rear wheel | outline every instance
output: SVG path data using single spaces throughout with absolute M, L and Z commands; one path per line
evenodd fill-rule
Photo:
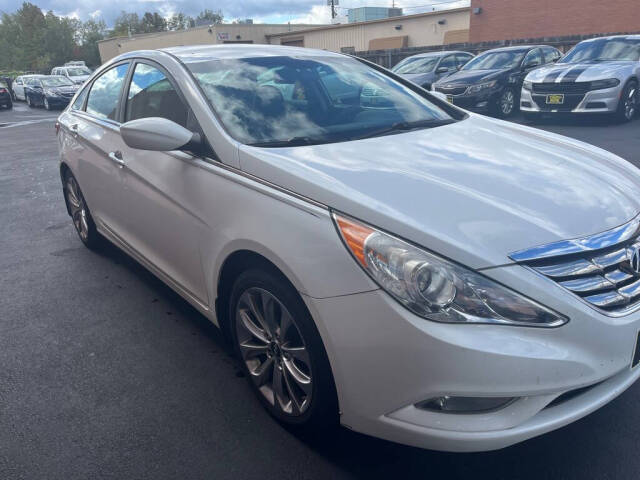
M 634 80 L 630 80 L 623 90 L 619 103 L 616 115 L 617 120 L 621 122 L 627 122 L 632 121 L 638 110 L 638 103 L 640 96 L 638 93 L 638 83 Z
M 98 249 L 102 244 L 102 238 L 98 232 L 81 190 L 76 179 L 71 172 L 66 172 L 64 179 L 64 191 L 66 203 L 76 231 L 81 241 L 90 249 Z
M 253 390 L 269 413 L 283 423 L 311 430 L 323 429 L 337 424 L 338 412 L 337 398 L 329 363 L 322 341 L 306 307 L 296 291 L 285 279 L 273 272 L 262 270 L 249 270 L 240 274 L 233 286 L 229 306 L 229 322 L 234 348 Z

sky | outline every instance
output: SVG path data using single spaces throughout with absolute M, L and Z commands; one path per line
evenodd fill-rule
M 147 11 L 156 11 L 167 17 L 176 11 L 195 16 L 206 8 L 216 11 L 221 10 L 226 22 L 238 19 L 252 18 L 256 23 L 331 23 L 330 10 L 325 1 L 313 0 L 228 0 L 220 2 L 199 0 L 29 0 L 45 11 L 51 10 L 58 15 L 70 16 L 85 20 L 92 18 L 104 20 L 111 27 L 114 20 L 122 10 L 141 14 Z M 396 6 L 403 7 L 405 14 L 418 13 L 434 9 L 453 8 L 469 5 L 469 0 L 396 0 Z M 340 0 L 339 14 L 346 15 L 348 7 L 373 6 L 392 6 L 392 0 Z M 0 0 L 0 12 L 11 13 L 20 7 L 22 0 Z

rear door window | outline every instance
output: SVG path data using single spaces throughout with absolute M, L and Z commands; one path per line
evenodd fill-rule
M 105 119 L 116 120 L 117 113 L 120 96 L 129 65 L 130 64 L 126 63 L 114 67 L 101 74 L 92 84 L 88 97 L 86 111 L 94 116 Z

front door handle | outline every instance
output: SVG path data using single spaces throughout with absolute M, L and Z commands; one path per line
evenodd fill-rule
M 109 158 L 121 168 L 125 166 L 125 163 L 123 159 L 122 152 L 118 150 L 118 151 L 111 152 L 108 154 Z

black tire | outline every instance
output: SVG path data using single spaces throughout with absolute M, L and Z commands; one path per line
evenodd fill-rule
M 25 95 L 25 100 L 29 108 L 34 108 L 34 105 L 31 100 L 29 96 L 27 95 Z
M 623 90 L 615 117 L 618 122 L 622 123 L 631 122 L 637 113 L 640 100 L 640 93 L 638 93 L 638 82 L 635 80 L 630 80 L 625 86 Z
M 336 390 L 328 358 L 318 331 L 304 303 L 295 289 L 279 272 L 266 268 L 246 270 L 238 276 L 232 288 L 228 305 L 229 319 L 228 324 L 234 349 L 243 371 L 256 395 L 269 414 L 284 424 L 306 432 L 326 431 L 338 425 L 338 404 Z M 303 413 L 295 415 L 283 411 L 278 405 L 278 401 L 276 396 L 270 400 L 261 391 L 256 384 L 255 375 L 251 373 L 241 351 L 237 322 L 240 316 L 239 307 L 241 300 L 247 293 L 257 291 L 266 292 L 277 300 L 291 316 L 310 359 L 309 371 L 311 380 L 311 399 Z M 274 381 L 277 358 L 273 356 L 274 361 L 268 369 L 274 368 L 271 378 L 273 391 L 275 393 Z M 283 363 L 282 376 L 286 385 L 286 377 L 291 378 L 291 373 L 285 375 Z M 283 355 L 287 355 L 284 345 L 289 343 L 283 338 Z M 264 358 L 256 369 L 261 367 L 268 358 Z M 255 362 L 257 357 L 252 357 L 251 361 Z
M 514 115 L 519 109 L 519 99 L 517 94 L 514 89 L 510 87 L 506 87 L 495 99 L 492 108 L 495 115 L 500 118 L 508 118 Z
M 45 97 L 43 101 L 43 105 L 46 110 L 48 111 L 52 110 L 52 108 L 48 101 L 46 97 Z
M 86 247 L 93 250 L 98 250 L 104 245 L 104 240 L 97 230 L 94 222 L 79 185 L 77 181 L 71 172 L 67 171 L 64 176 L 63 192 L 68 213 L 72 219 L 76 233 Z M 74 196 L 74 183 L 76 192 Z M 77 196 L 78 201 L 74 198 Z

